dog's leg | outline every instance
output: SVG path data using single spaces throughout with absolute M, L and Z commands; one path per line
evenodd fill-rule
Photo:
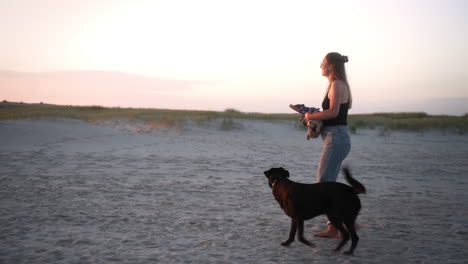
M 341 241 L 335 250 L 336 251 L 338 251 L 346 244 L 350 237 L 348 232 L 343 226 L 343 222 L 342 220 L 337 218 L 338 217 L 329 217 L 329 219 L 332 225 L 339 230 L 342 236 L 342 240 Z
M 351 236 L 352 243 L 351 247 L 349 251 L 344 252 L 344 254 L 351 255 L 352 255 L 358 243 L 359 239 L 355 229 L 355 225 L 354 221 L 346 221 L 345 224 L 346 227 Z
M 298 233 L 298 240 L 303 243 L 309 246 L 313 246 L 310 242 L 305 239 L 303 235 L 304 223 L 304 221 L 302 217 L 298 217 L 297 219 Z
M 294 240 L 294 238 L 296 233 L 297 223 L 296 225 L 296 220 L 297 219 L 293 218 L 291 220 L 291 225 L 289 237 L 285 242 L 281 243 L 282 246 L 289 246 Z

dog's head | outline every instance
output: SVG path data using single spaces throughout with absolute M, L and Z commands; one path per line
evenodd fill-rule
M 264 172 L 265 175 L 268 179 L 268 183 L 270 187 L 271 189 L 275 183 L 280 180 L 289 178 L 289 172 L 283 168 L 281 167 L 279 168 L 272 168 Z

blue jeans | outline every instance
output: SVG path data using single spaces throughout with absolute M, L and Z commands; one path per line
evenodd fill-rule
M 338 126 L 326 126 L 322 128 L 321 135 L 323 142 L 323 148 L 320 159 L 317 171 L 317 182 L 335 182 L 337 178 L 340 171 L 341 164 L 350 151 L 351 147 L 350 135 L 349 137 L 348 127 L 344 125 Z

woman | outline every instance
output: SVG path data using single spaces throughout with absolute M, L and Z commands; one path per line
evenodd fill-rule
M 348 110 L 351 109 L 352 103 L 350 88 L 348 84 L 344 64 L 349 61 L 347 57 L 335 52 L 326 54 L 321 65 L 322 73 L 329 81 L 328 89 L 322 104 L 323 112 L 309 113 L 304 114 L 307 120 L 317 119 L 323 121 L 323 125 L 321 135 L 323 142 L 323 148 L 317 172 L 317 182 L 332 182 L 336 181 L 341 165 L 343 161 L 350 151 L 351 145 L 347 124 L 347 120 Z M 326 230 L 315 235 L 315 236 L 336 238 L 340 237 L 339 231 L 332 225 L 329 222 Z

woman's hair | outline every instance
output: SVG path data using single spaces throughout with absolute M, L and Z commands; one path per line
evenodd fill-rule
M 350 87 L 347 78 L 345 67 L 345 63 L 348 62 L 348 57 L 336 52 L 329 52 L 325 57 L 327 64 L 332 65 L 333 65 L 333 67 L 331 73 L 332 77 L 332 81 L 339 80 L 341 80 L 345 82 L 347 86 L 349 97 L 349 109 L 351 109 L 352 105 L 352 99 Z M 328 96 L 328 92 L 327 90 L 327 94 Z

